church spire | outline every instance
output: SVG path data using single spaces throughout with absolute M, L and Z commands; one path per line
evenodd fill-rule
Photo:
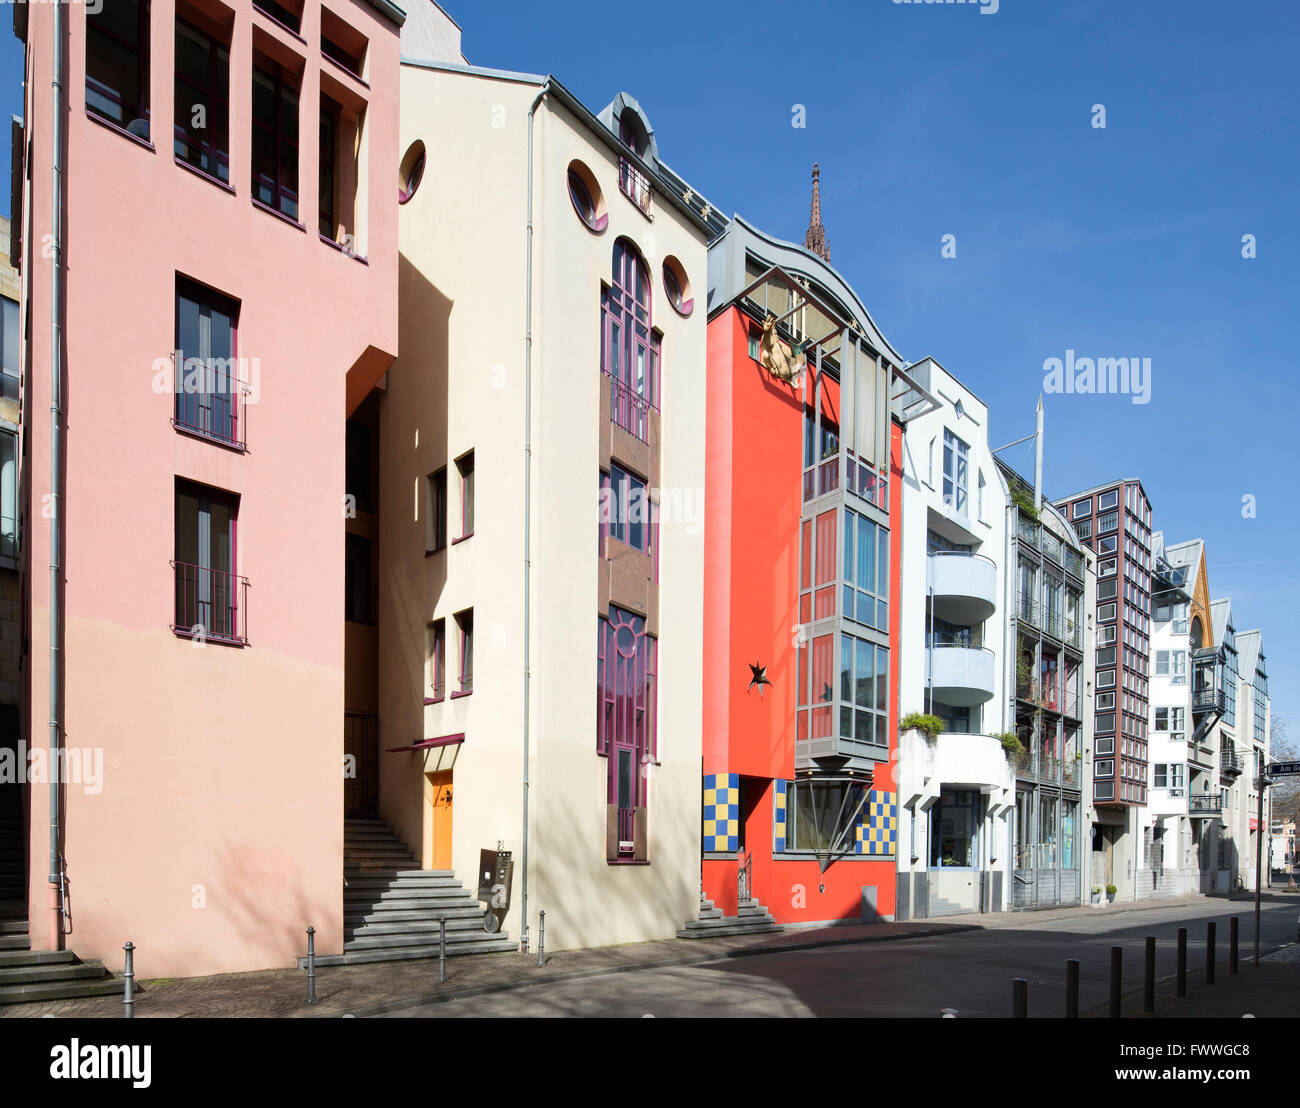
M 812 193 L 810 223 L 805 236 L 805 246 L 829 263 L 830 257 L 828 242 L 821 218 L 819 174 L 819 165 L 815 163 L 812 174 Z

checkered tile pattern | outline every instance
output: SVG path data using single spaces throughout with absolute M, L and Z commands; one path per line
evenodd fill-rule
M 896 793 L 872 790 L 868 794 L 867 804 L 855 827 L 855 853 L 861 855 L 891 857 L 895 855 L 898 831 L 898 806 Z
M 720 773 L 704 775 L 703 818 L 703 848 L 705 852 L 737 852 L 739 840 L 739 774 Z
M 774 783 L 775 787 L 774 802 L 774 852 L 779 853 L 786 851 L 788 803 L 789 796 L 788 789 L 790 782 L 778 778 Z

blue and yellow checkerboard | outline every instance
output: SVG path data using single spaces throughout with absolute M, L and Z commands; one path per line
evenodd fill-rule
M 788 801 L 788 790 L 789 782 L 778 778 L 774 783 L 775 787 L 774 800 L 774 852 L 781 853 L 786 850 Z
M 703 810 L 703 848 L 705 852 L 737 852 L 739 842 L 739 774 L 718 773 L 704 775 Z
M 867 804 L 855 827 L 855 853 L 860 855 L 892 857 L 896 852 L 898 829 L 897 793 L 872 790 L 868 794 Z

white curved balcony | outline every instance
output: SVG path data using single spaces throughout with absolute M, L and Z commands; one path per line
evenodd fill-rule
M 985 647 L 939 644 L 929 650 L 931 688 L 935 698 L 958 708 L 979 705 L 993 699 L 996 661 L 993 651 Z
M 968 552 L 937 551 L 930 553 L 928 561 L 933 610 L 937 617 L 958 625 L 968 626 L 983 622 L 994 614 L 996 607 L 997 584 L 995 563 L 985 556 Z

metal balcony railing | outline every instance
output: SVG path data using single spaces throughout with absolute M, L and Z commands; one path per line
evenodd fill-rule
M 630 844 L 634 842 L 635 822 L 635 808 L 618 808 L 618 835 L 620 846 L 625 843 Z
M 838 490 L 841 486 L 841 459 L 843 459 L 843 485 L 846 491 L 856 494 L 883 511 L 888 511 L 888 482 L 886 477 L 878 473 L 869 465 L 850 453 L 832 455 L 803 470 L 802 489 L 802 498 L 805 503 Z
M 1192 707 L 1194 712 L 1202 712 L 1215 711 L 1222 713 L 1225 701 L 1224 690 L 1220 688 L 1201 688 L 1193 690 L 1192 699 Z
M 1194 816 L 1198 815 L 1205 816 L 1222 814 L 1222 797 L 1205 794 L 1189 795 L 1188 802 L 1188 814 Z
M 618 426 L 643 442 L 648 442 L 650 413 L 656 406 L 647 398 L 634 390 L 624 382 L 607 373 L 611 383 L 611 420 Z
M 1037 601 L 1021 593 L 1018 600 L 1017 617 L 1020 621 L 1041 629 L 1039 605 Z
M 200 640 L 242 645 L 247 645 L 247 579 L 233 573 L 176 561 L 171 561 L 175 576 L 175 621 L 172 627 L 176 634 Z
M 639 207 L 644 214 L 649 215 L 651 204 L 651 188 L 648 180 L 628 159 L 620 157 L 620 190 Z
M 1061 564 L 1063 558 L 1063 544 L 1057 536 L 1043 529 L 1041 536 L 1041 544 L 1044 557 Z
M 1031 547 L 1035 550 L 1039 549 L 1041 529 L 1040 525 L 1021 514 L 1017 513 L 1017 536 L 1020 542 Z
M 1063 564 L 1066 572 L 1082 581 L 1084 569 L 1084 563 L 1082 555 L 1072 549 L 1065 547 L 1064 551 Z
M 1226 748 L 1220 752 L 1220 771 L 1224 774 L 1239 775 L 1245 770 L 1245 755 Z
M 186 360 L 177 375 L 173 424 L 177 429 L 241 450 L 246 447 L 246 415 L 245 390 L 238 379 L 236 362 L 218 358 L 206 360 L 192 358 Z

